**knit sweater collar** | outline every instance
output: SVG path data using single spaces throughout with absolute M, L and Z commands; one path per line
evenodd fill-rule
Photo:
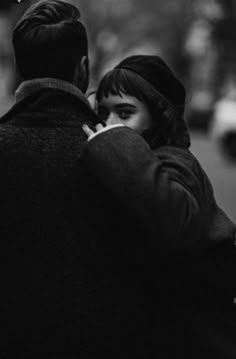
M 22 82 L 15 92 L 15 96 L 16 102 L 17 103 L 23 100 L 32 94 L 42 89 L 55 89 L 63 91 L 71 94 L 75 96 L 87 105 L 90 106 L 88 101 L 86 97 L 79 88 L 68 82 L 63 80 L 52 78 L 36 78 L 38 79 L 29 80 Z

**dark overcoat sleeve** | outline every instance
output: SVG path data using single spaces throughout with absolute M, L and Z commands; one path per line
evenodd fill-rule
M 172 178 L 163 166 L 162 162 L 150 148 L 143 138 L 127 127 L 117 127 L 104 132 L 96 136 L 86 144 L 82 156 L 82 160 L 90 173 L 94 176 L 108 188 L 121 204 L 130 210 L 137 216 L 137 219 L 151 236 L 157 236 L 159 240 L 158 246 L 165 248 L 191 247 L 201 236 L 201 219 L 199 203 L 192 193 L 181 183 Z

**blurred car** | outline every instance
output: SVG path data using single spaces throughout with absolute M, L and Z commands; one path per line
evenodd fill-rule
M 216 103 L 214 109 L 211 127 L 210 134 L 213 140 L 217 142 L 224 156 L 226 156 L 228 159 L 236 161 L 236 85 L 231 85 L 227 89 L 222 96 Z
M 212 94 L 208 91 L 201 88 L 192 92 L 191 97 L 187 98 L 186 107 L 186 120 L 189 128 L 195 130 L 208 131 L 212 120 L 213 110 L 212 112 L 213 105 L 213 101 Z

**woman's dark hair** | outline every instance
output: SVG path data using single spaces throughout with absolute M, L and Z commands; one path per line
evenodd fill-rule
M 120 95 L 124 94 L 135 97 L 146 105 L 152 118 L 152 124 L 151 128 L 145 131 L 142 135 L 147 141 L 152 148 L 163 145 L 171 145 L 189 147 L 189 137 L 188 133 L 185 134 L 181 132 L 181 137 L 178 132 L 179 130 L 178 122 L 183 121 L 184 105 L 178 107 L 174 105 L 160 92 L 155 89 L 150 82 L 146 81 L 143 77 L 129 69 L 121 68 L 117 67 L 107 73 L 102 79 L 99 84 L 96 96 L 98 103 L 103 97 L 107 97 L 109 94 L 116 95 Z
M 74 5 L 58 0 L 44 0 L 38 2 L 30 7 L 25 13 L 16 25 L 13 34 L 13 44 L 15 55 L 15 59 L 18 70 L 24 80 L 43 77 L 53 77 L 65 80 L 72 80 L 75 68 L 83 56 L 87 56 L 88 52 L 88 44 L 86 30 L 80 19 L 80 12 Z

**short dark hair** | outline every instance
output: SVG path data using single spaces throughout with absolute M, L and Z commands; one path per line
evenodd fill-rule
M 96 95 L 97 101 L 100 101 L 102 97 L 107 97 L 109 94 L 122 96 L 120 95 L 124 94 L 135 97 L 141 101 L 145 103 L 148 101 L 148 97 L 145 91 L 141 88 L 139 80 L 136 74 L 132 73 L 133 72 L 127 70 L 114 68 L 114 69 L 106 73 L 101 80 L 98 87 Z
M 83 57 L 88 55 L 88 44 L 87 35 L 85 27 L 80 20 L 80 10 L 73 5 L 59 0 L 42 0 L 31 6 L 25 13 L 16 25 L 13 34 L 13 44 L 16 64 L 20 75 L 25 80 L 36 78 L 49 77 L 59 78 L 65 80 L 72 80 L 74 72 L 76 66 Z

